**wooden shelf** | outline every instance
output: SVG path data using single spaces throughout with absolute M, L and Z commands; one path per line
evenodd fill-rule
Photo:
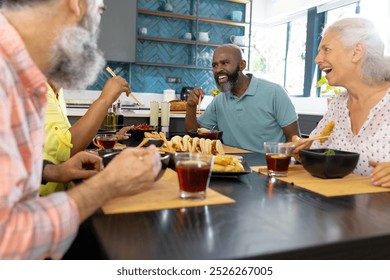
M 192 69 L 209 70 L 213 69 L 211 67 L 207 67 L 191 65 L 170 64 L 162 63 L 157 63 L 140 61 L 136 61 L 135 64 L 140 65 L 150 66 L 165 67 L 183 68 Z
M 137 39 L 140 40 L 158 41 L 161 42 L 178 43 L 182 44 L 199 45 L 210 46 L 217 47 L 221 45 L 222 44 L 217 44 L 213 43 L 203 42 L 191 40 L 177 39 L 171 39 L 156 37 L 142 36 L 138 36 Z
M 157 11 L 143 10 L 138 10 L 139 15 L 140 14 L 156 16 L 172 18 L 197 21 L 196 20 L 203 22 L 222 24 L 234 26 L 239 26 L 244 27 L 249 26 L 249 23 L 245 22 L 238 22 L 230 20 L 215 19 L 199 17 L 194 16 L 190 15 L 174 14 L 175 13 Z
M 233 2 L 238 3 L 247 4 L 251 1 L 247 0 L 224 0 L 227 2 Z
M 169 12 L 155 11 L 140 9 L 138 11 L 139 15 L 140 14 L 156 16 L 165 17 L 176 18 L 181 19 L 192 20 L 196 20 L 197 18 L 197 17 L 190 15 L 177 14 Z

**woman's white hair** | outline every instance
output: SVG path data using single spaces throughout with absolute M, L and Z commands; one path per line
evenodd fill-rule
M 362 65 L 362 78 L 370 84 L 377 84 L 386 81 L 390 81 L 390 57 L 384 55 L 384 50 L 385 48 L 384 43 L 379 34 L 372 21 L 359 17 L 352 18 L 345 18 L 337 21 L 332 24 L 323 31 L 323 36 L 329 32 L 335 33 L 339 40 L 347 47 L 353 47 L 357 44 L 362 44 L 365 49 Z

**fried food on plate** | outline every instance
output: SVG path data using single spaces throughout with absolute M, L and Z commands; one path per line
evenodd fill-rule
M 225 154 L 221 140 L 213 140 L 195 137 L 193 138 L 188 135 L 186 135 L 183 137 L 176 135 L 171 138 L 171 140 L 166 142 L 160 149 L 161 151 L 166 152 L 198 152 L 206 154 L 221 155 Z
M 229 155 L 216 155 L 214 159 L 214 164 L 212 168 L 213 171 L 220 172 L 237 172 L 244 171 L 244 167 L 238 159 L 233 157 Z
M 334 121 L 330 121 L 324 128 L 320 134 L 320 137 L 326 136 L 330 136 L 330 134 L 331 134 L 333 130 L 335 125 Z M 326 139 L 320 139 L 320 143 L 322 143 L 326 141 Z

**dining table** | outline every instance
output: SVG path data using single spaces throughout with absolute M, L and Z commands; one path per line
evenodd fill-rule
M 94 214 L 80 229 L 79 235 L 85 235 L 78 240 L 78 244 L 94 241 L 92 247 L 96 254 L 88 257 L 118 260 L 153 260 L 176 259 L 180 260 L 239 259 L 390 259 L 390 192 L 348 195 L 327 197 L 292 184 L 254 171 L 238 176 L 212 176 L 209 185 L 210 189 L 234 200 L 234 203 L 219 204 L 114 214 L 104 214 L 101 210 Z M 265 155 L 260 153 L 242 153 L 243 161 L 250 166 L 265 166 Z M 73 254 L 72 258 L 82 258 Z

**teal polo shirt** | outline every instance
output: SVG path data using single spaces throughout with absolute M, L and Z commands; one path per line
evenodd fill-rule
M 291 124 L 297 121 L 298 117 L 294 107 L 285 89 L 279 85 L 263 79 L 257 78 L 249 74 L 247 74 L 251 79 L 249 86 L 244 94 L 239 98 L 230 93 L 222 93 L 215 97 L 202 115 L 198 117 L 198 125 L 211 129 L 214 126 L 223 132 L 223 140 L 224 144 L 241 148 L 257 152 L 263 152 L 263 143 L 268 141 L 281 142 L 285 142 L 285 137 L 282 128 Z

